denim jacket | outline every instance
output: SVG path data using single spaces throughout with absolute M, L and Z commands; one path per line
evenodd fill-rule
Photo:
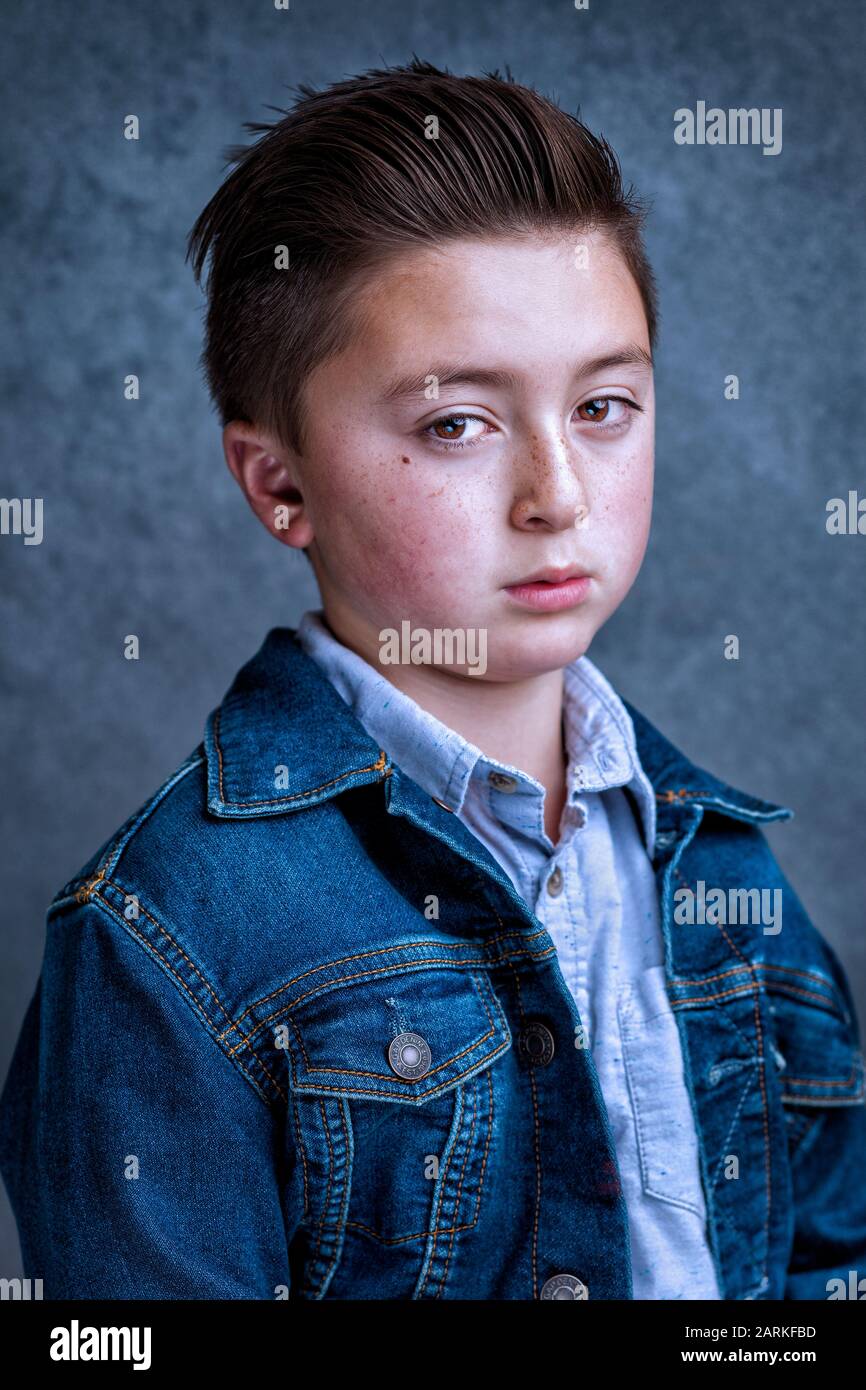
M 288 628 L 274 628 L 208 720 L 203 742 L 53 899 L 43 962 L 0 1102 L 0 1166 L 18 1222 L 26 1276 L 42 1279 L 45 1298 L 631 1299 L 628 1225 L 612 1136 L 590 1049 L 574 1046 L 581 1022 L 549 936 L 485 846 L 377 746 Z M 653 863 L 665 942 L 665 985 L 677 1021 L 697 1134 L 712 1256 L 724 1299 L 826 1299 L 866 1275 L 866 1114 L 858 1022 L 846 974 L 779 869 L 760 827 L 793 813 L 727 785 L 689 761 L 628 703 L 658 813 Z M 676 921 L 681 892 L 780 891 L 782 916 L 771 928 L 729 911 Z

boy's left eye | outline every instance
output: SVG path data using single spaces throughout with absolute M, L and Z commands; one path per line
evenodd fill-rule
M 577 412 L 580 419 L 588 423 L 603 424 L 616 428 L 625 423 L 627 412 L 623 410 L 612 414 L 611 407 L 617 405 L 639 411 L 643 409 L 637 403 L 627 398 L 614 396 L 603 396 L 588 400 L 577 407 Z M 587 416 L 580 413 L 585 411 L 593 412 Z

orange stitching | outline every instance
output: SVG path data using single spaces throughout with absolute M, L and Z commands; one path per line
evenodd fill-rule
M 229 801 L 224 795 L 223 784 L 223 762 L 221 748 L 219 741 L 219 726 L 221 709 L 217 709 L 214 724 L 214 739 L 218 756 L 218 781 L 221 801 L 227 806 L 247 806 L 270 805 L 301 799 L 311 796 L 350 777 L 370 771 L 383 771 L 387 760 L 386 750 L 380 750 L 379 757 L 375 763 L 366 767 L 353 769 L 319 786 L 306 791 L 285 796 L 266 799 L 250 799 L 238 802 Z
M 393 1238 L 386 1237 L 371 1227 L 358 1221 L 346 1222 L 346 1228 L 358 1229 L 374 1237 L 386 1245 L 402 1243 L 410 1240 L 425 1239 L 435 1234 L 444 1235 L 452 1235 L 472 1228 L 476 1225 L 486 1170 L 495 1112 L 494 1092 L 491 1076 L 491 1070 L 488 1066 L 483 1073 L 488 1085 L 490 1104 L 490 1115 L 475 1205 L 475 1211 L 471 1221 L 462 1224 L 444 1228 L 437 1227 L 409 1235 Z
M 817 973 L 786 966 L 769 964 L 762 962 L 754 962 L 749 968 L 754 970 L 777 971 L 796 974 L 832 987 L 832 982 Z M 674 983 L 678 985 L 683 984 L 706 984 L 740 972 L 744 967 L 736 967 L 736 968 L 702 978 L 675 977 Z
M 212 987 L 195 965 L 171 935 L 138 900 L 136 895 L 138 910 L 146 917 L 164 934 L 202 982 L 225 1016 L 231 1021 L 231 1016 L 222 1004 Z M 106 879 L 106 883 L 122 894 L 128 896 L 122 887 L 112 880 Z M 101 895 L 102 901 L 107 901 Z
M 679 799 L 702 796 L 713 797 L 715 793 L 707 791 L 698 791 L 685 788 L 675 790 L 669 790 L 660 793 L 656 793 L 656 800 L 668 804 Z
M 163 933 L 164 937 L 168 937 L 172 945 L 178 953 L 180 955 L 185 959 L 193 973 L 197 974 L 204 987 L 209 993 L 214 1000 L 215 1004 L 219 1005 L 226 1018 L 231 1022 L 231 1014 L 222 1002 L 220 998 L 214 990 L 210 983 L 204 977 L 193 961 L 189 959 L 189 957 L 171 934 L 170 931 L 165 930 L 165 927 L 159 922 L 156 919 L 139 901 L 138 905 L 139 911 L 144 914 L 149 922 L 153 922 L 154 926 Z M 277 1089 L 284 1099 L 285 1102 L 286 1097 L 285 1092 L 279 1084 L 277 1080 L 267 1069 L 260 1057 L 250 1043 L 249 1037 L 246 1037 L 244 1033 L 240 1033 L 240 1037 L 242 1037 L 244 1041 L 239 1043 L 238 1047 L 234 1048 L 229 1052 L 229 1056 L 234 1056 L 235 1052 L 242 1046 L 245 1041 L 254 1057 L 267 1078 Z M 106 878 L 106 883 L 126 897 L 125 891 L 120 884 L 116 883 L 110 878 Z M 100 891 L 99 897 L 100 901 L 106 903 L 107 906 L 111 906 L 107 898 L 104 898 Z M 214 1030 L 217 1026 L 209 1016 L 208 1018 L 206 1012 L 207 1021 Z M 197 996 L 190 991 L 189 991 L 194 1000 Z M 148 939 L 142 934 L 142 941 L 146 941 Z M 116 914 L 118 909 L 112 908 Z M 220 1034 L 219 1042 L 222 1038 L 222 1034 Z M 160 959 L 165 959 L 164 956 L 160 956 Z M 168 965 L 167 959 L 164 965 Z M 236 1024 L 232 1024 L 232 1028 L 236 1026 Z M 124 918 L 124 922 L 129 919 Z M 181 979 L 180 975 L 177 979 Z M 224 1031 L 232 1031 L 228 1029 Z
M 477 1116 L 478 1101 L 477 1094 L 477 1077 L 472 1077 L 472 1096 L 473 1104 L 471 1125 L 468 1140 L 464 1145 L 463 1159 L 453 1210 L 455 1219 L 459 1216 L 460 1206 L 460 1201 L 467 1162 L 471 1154 Z M 453 1248 L 453 1232 L 449 1242 L 444 1268 L 439 1280 L 439 1286 L 435 1297 L 440 1297 L 445 1284 L 450 1266 Z M 438 1235 L 434 1240 L 434 1249 L 436 1240 L 438 1240 Z
M 464 1156 L 454 1206 L 454 1215 L 455 1219 L 459 1216 L 461 1196 L 467 1161 L 472 1153 L 478 1106 L 478 1079 L 476 1075 L 472 1080 L 472 1094 L 473 1102 L 472 1121 L 468 1141 L 464 1148 Z M 443 1273 L 440 1277 L 438 1290 L 435 1297 L 441 1297 L 450 1267 L 454 1242 L 452 1232 L 449 1242 Z
M 744 984 L 740 987 L 704 996 L 688 996 L 674 1000 L 675 1004 L 699 1003 L 710 1002 L 732 996 L 753 993 L 767 993 L 762 989 L 759 981 L 752 985 Z M 788 984 L 787 989 L 790 993 L 801 995 L 806 998 L 819 1000 L 824 1003 L 828 1003 L 826 995 L 819 995 L 812 992 L 799 989 L 795 986 Z
M 95 890 L 96 886 L 105 876 L 104 870 L 100 869 L 96 876 L 76 892 L 75 896 L 75 900 L 80 903 L 86 903 L 92 895 Z
M 436 1247 L 439 1237 L 439 1217 L 452 1159 L 462 1132 L 465 1107 L 465 1094 L 463 1086 L 457 1086 L 455 1096 L 459 1103 L 459 1117 L 452 1145 L 447 1156 L 445 1171 L 439 1184 L 439 1191 L 434 1218 L 433 1243 L 422 1283 L 417 1294 L 419 1299 L 426 1288 L 436 1251 Z
M 809 1078 L 797 1078 L 785 1076 L 784 1081 L 786 1085 L 802 1085 L 826 1087 L 840 1087 L 849 1085 L 858 1073 L 858 1067 L 856 1057 L 848 1076 L 843 1080 L 832 1081 Z
M 320 1286 L 321 1290 L 329 1279 L 337 1262 L 340 1250 L 338 1239 L 346 1224 L 338 1221 L 332 1232 L 334 1246 L 331 1261 Z M 344 1171 L 348 1171 L 349 1165 L 349 1142 L 344 1111 L 345 1101 L 339 1104 L 339 1112 L 341 1127 L 343 1132 L 344 1152 Z M 345 1201 L 349 1186 L 349 1180 L 344 1180 L 341 1207 L 344 1207 Z
M 764 1245 L 762 1275 L 762 1281 L 766 1283 L 769 1248 L 769 1224 L 772 1201 L 771 1170 L 767 1097 L 766 1093 L 763 1039 L 760 1016 L 760 982 L 756 979 L 756 989 L 752 991 L 755 995 L 753 1006 L 755 1022 L 758 1056 L 762 1064 L 759 1068 L 762 1104 L 762 1115 L 765 1152 L 765 1163 L 767 1202 L 764 1226 Z M 731 952 L 739 958 L 752 975 L 757 975 L 754 965 L 742 953 L 731 938 L 723 925 L 719 923 L 718 927 Z
M 213 1023 L 200 1001 L 193 993 L 187 984 L 170 963 L 161 956 L 151 942 L 141 933 L 125 918 L 121 918 L 119 912 L 99 893 L 98 899 L 110 913 L 137 937 L 138 937 L 149 951 L 153 951 L 166 968 L 178 981 L 213 1028 Z M 262 1097 L 267 1099 L 266 1095 L 259 1084 L 239 1060 L 237 1065 Z M 275 1081 L 274 1083 L 281 1096 L 286 1099 L 285 1094 Z
M 444 1236 L 471 1229 L 475 1222 L 467 1223 L 457 1226 L 431 1228 L 421 1232 L 395 1238 L 389 1238 L 382 1236 L 372 1228 L 358 1221 L 349 1221 L 345 1223 L 347 1229 L 359 1230 L 376 1238 L 386 1245 L 394 1245 L 417 1239 L 426 1239 L 434 1235 Z
M 320 1259 L 319 1255 L 325 1218 L 328 1211 L 331 1183 L 334 1166 L 334 1157 L 323 1099 L 319 1097 L 319 1103 L 323 1126 L 328 1147 L 328 1172 L 325 1196 L 323 1203 L 322 1212 L 318 1225 L 318 1236 L 312 1262 L 314 1266 Z M 317 1292 L 321 1292 L 327 1272 L 327 1268 L 323 1273 Z
M 479 1177 L 479 1185 L 476 1200 L 475 1213 L 471 1224 L 474 1225 L 477 1221 L 486 1170 L 488 1154 L 493 1130 L 495 1110 L 494 1089 L 492 1079 L 491 1069 L 487 1068 L 484 1074 L 488 1085 L 489 1097 L 489 1120 L 481 1170 Z
M 152 922 L 155 927 L 166 936 L 171 943 L 201 981 L 223 1013 L 225 1017 L 231 1020 L 231 1016 L 227 1011 L 211 986 L 195 965 L 171 935 L 137 899 L 139 911 Z M 253 1056 L 258 1062 L 265 1074 L 276 1088 L 281 1096 L 286 1099 L 285 1094 L 262 1060 L 250 1045 L 250 1050 Z M 125 890 L 111 879 L 105 879 L 106 884 L 114 888 L 126 897 Z M 117 914 L 119 910 L 112 907 L 102 893 L 98 893 L 98 897 Z M 215 1029 L 216 1025 L 208 1016 L 206 1011 L 202 1009 L 210 1024 Z M 148 940 L 142 934 L 138 933 L 144 941 Z M 190 992 L 192 998 L 197 997 Z M 124 917 L 123 922 L 129 920 Z M 233 1055 L 234 1048 L 229 1056 Z M 248 1037 L 244 1040 L 249 1042 Z M 162 960 L 166 958 L 159 956 Z
M 275 1019 L 289 1012 L 306 999 L 322 991 L 326 986 L 318 986 L 283 1006 L 257 1025 L 245 1041 L 255 1038 L 260 1031 Z M 455 961 L 433 957 L 428 957 L 406 963 L 409 967 L 429 965 L 448 965 L 452 966 L 472 965 L 479 967 L 479 961 L 473 957 Z M 528 957 L 533 960 L 543 960 L 556 952 L 556 945 L 537 952 L 517 951 L 503 954 L 495 964 L 510 964 L 511 957 Z M 385 966 L 378 970 L 357 972 L 353 975 L 340 977 L 338 981 L 330 982 L 336 987 L 341 987 L 351 981 L 366 978 L 372 978 L 377 975 L 393 973 L 390 967 Z M 233 1048 L 229 1056 L 237 1049 Z
M 393 1093 L 384 1090 L 371 1088 L 355 1088 L 342 1085 L 338 1087 L 327 1088 L 328 1094 L 335 1095 L 381 1096 L 387 1098 L 392 1098 Z M 484 1067 L 502 1052 L 506 1050 L 509 1045 L 507 1041 L 482 1059 Z M 446 1080 L 438 1087 L 425 1094 L 425 1101 L 439 1095 L 453 1083 Z M 302 1092 L 318 1089 L 302 1082 L 295 1081 L 294 1089 Z M 479 1064 L 479 1070 L 483 1069 Z
M 244 1020 L 247 1015 L 311 974 L 354 960 L 370 956 L 389 954 L 394 951 L 406 951 L 425 946 L 456 950 L 465 949 L 465 942 L 446 943 L 436 939 L 430 939 L 397 944 L 390 946 L 352 954 L 311 968 L 290 980 L 269 994 L 251 1004 L 239 1017 L 235 1026 Z M 501 940 L 521 934 L 521 928 L 506 932 L 500 918 L 494 913 L 503 931 L 501 935 L 490 939 L 487 946 L 496 945 Z M 525 939 L 531 941 L 547 934 L 546 928 L 528 935 Z
M 490 1026 L 489 1030 L 472 1044 L 467 1046 L 463 1051 L 426 1072 L 420 1078 L 400 1078 L 410 1086 L 414 1086 L 456 1061 L 488 1040 L 496 1031 L 494 1021 L 477 985 L 473 980 L 476 993 L 486 1014 Z M 392 1073 L 377 1073 L 360 1070 L 329 1067 L 312 1067 L 305 1049 L 301 1032 L 296 1023 L 295 1029 L 308 1072 L 319 1072 L 363 1076 L 382 1080 L 395 1081 Z

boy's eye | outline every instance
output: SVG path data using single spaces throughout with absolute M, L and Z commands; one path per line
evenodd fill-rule
M 483 435 L 486 422 L 479 417 L 465 414 L 454 414 L 438 418 L 422 430 L 423 435 L 441 442 L 445 448 L 466 447 L 477 442 Z M 470 428 L 473 424 L 480 427 L 476 433 L 470 433 Z
M 608 398 L 597 398 L 587 402 L 578 407 L 578 412 L 580 418 L 598 421 L 603 421 L 608 416 L 610 403 Z M 584 411 L 593 413 L 587 415 L 581 415 Z
M 643 409 L 636 403 L 624 397 L 605 396 L 589 400 L 577 407 L 578 418 L 588 423 L 603 424 L 615 429 L 626 422 L 627 411 L 623 408 L 620 412 L 610 410 L 613 406 L 628 407 L 637 411 Z

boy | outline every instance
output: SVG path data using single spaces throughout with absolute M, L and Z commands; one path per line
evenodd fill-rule
M 19 1223 L 26 1269 L 52 1298 L 761 1299 L 835 1297 L 866 1259 L 864 1084 L 857 1018 L 845 973 L 778 869 L 760 827 L 792 812 L 726 785 L 690 762 L 612 689 L 584 653 L 633 584 L 647 544 L 652 494 L 656 293 L 641 241 L 642 206 L 622 186 L 614 152 L 554 105 L 499 74 L 459 79 L 418 61 L 309 93 L 248 150 L 196 223 L 190 243 L 198 276 L 209 259 L 206 363 L 229 466 L 256 514 L 280 542 L 308 555 L 323 601 L 293 629 L 273 629 L 208 721 L 203 743 L 58 894 L 50 908 L 45 959 L 2 1100 L 2 1167 Z

